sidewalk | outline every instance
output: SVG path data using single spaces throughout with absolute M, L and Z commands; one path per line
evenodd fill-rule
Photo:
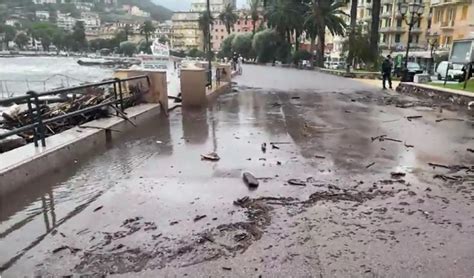
M 356 78 L 352 79 L 363 83 L 369 85 L 382 89 L 382 80 L 374 79 L 363 79 Z M 393 80 L 392 82 L 392 86 L 394 90 L 399 86 L 400 82 L 400 81 Z

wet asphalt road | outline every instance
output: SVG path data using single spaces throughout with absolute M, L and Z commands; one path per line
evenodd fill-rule
M 2 277 L 116 274 L 125 277 L 347 277 L 471 277 L 474 273 L 474 173 L 474 154 L 466 149 L 474 149 L 473 117 L 457 108 L 381 90 L 355 81 L 314 72 L 246 65 L 243 76 L 237 77 L 233 92 L 222 96 L 207 109 L 199 111 L 174 110 L 168 118 L 151 119 L 107 148 L 77 159 L 76 163 L 14 194 L 0 197 L 0 268 Z M 241 174 L 247 170 L 260 179 L 259 189 L 249 190 L 242 181 Z M 200 155 L 215 151 L 222 159 L 217 162 L 201 161 Z M 298 179 L 299 186 L 289 184 L 289 179 Z M 265 153 L 261 146 L 265 141 L 268 146 Z M 429 162 L 451 167 L 432 166 Z M 250 198 L 233 203 L 246 195 Z M 270 142 L 281 142 L 273 148 Z

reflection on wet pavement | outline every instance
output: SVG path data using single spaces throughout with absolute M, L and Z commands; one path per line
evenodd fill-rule
M 474 155 L 465 149 L 473 147 L 472 116 L 439 104 L 384 92 L 353 81 L 319 73 L 285 69 L 248 66 L 232 92 L 222 96 L 206 110 L 173 111 L 170 116 L 150 120 L 105 148 L 79 158 L 77 162 L 13 194 L 0 197 L 0 273 L 6 277 L 84 274 L 127 274 L 139 272 L 146 277 L 191 276 L 332 276 L 420 276 L 447 277 L 472 275 L 474 220 L 472 216 Z M 258 189 L 251 191 L 243 184 L 241 176 L 247 170 L 261 180 Z M 216 151 L 222 159 L 218 162 L 202 161 L 200 155 Z M 301 186 L 288 185 L 290 179 L 300 179 Z M 435 121 L 442 118 L 459 118 L 463 121 Z M 437 163 L 448 167 L 432 167 L 427 163 Z M 403 172 L 404 176 L 393 178 L 394 172 Z M 261 146 L 265 141 L 269 147 L 262 153 Z M 409 116 L 421 116 L 409 121 Z M 250 197 L 233 203 L 244 196 Z

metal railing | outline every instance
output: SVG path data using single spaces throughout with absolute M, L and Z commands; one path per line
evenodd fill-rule
M 124 91 L 122 87 L 124 82 L 132 81 L 142 79 L 146 80 L 148 87 L 151 85 L 148 75 L 141 75 L 123 79 L 117 78 L 101 82 L 94 83 L 67 88 L 53 90 L 41 93 L 33 91 L 29 91 L 24 95 L 0 100 L 0 106 L 5 106 L 13 104 L 22 104 L 26 103 L 28 108 L 28 116 L 31 123 L 16 128 L 7 132 L 0 134 L 0 140 L 4 139 L 10 136 L 19 134 L 28 131 L 33 131 L 33 140 L 36 148 L 41 140 L 42 147 L 46 147 L 46 126 L 51 123 L 63 120 L 101 109 L 106 106 L 110 106 L 116 111 L 117 115 L 125 115 L 125 107 L 124 102 L 127 98 L 124 95 Z M 50 118 L 44 119 L 41 112 L 41 103 L 48 100 L 40 99 L 40 97 L 61 96 L 72 94 L 73 101 L 76 97 L 76 94 L 83 94 L 76 91 L 92 88 L 102 87 L 100 86 L 112 86 L 113 96 L 96 105 L 90 106 Z

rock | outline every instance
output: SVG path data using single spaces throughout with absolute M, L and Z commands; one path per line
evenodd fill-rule
M 398 179 L 402 177 L 406 176 L 406 174 L 402 172 L 393 172 L 392 171 L 391 176 L 393 179 Z
M 266 147 L 267 149 L 266 143 L 264 143 L 261 145 L 261 149 L 264 154 L 266 151 Z
M 193 221 L 196 222 L 208 216 L 204 215 L 197 215 L 194 219 Z
M 9 151 L 16 148 L 23 146 L 27 143 L 25 139 L 17 135 L 13 135 L 4 139 L 0 139 L 0 153 Z M 0 134 L 4 134 L 5 133 L 10 131 L 5 129 L 4 129 L 0 129 Z
M 248 172 L 244 172 L 243 175 L 243 180 L 247 186 L 251 188 L 255 188 L 258 187 L 259 183 L 259 182 L 256 177 L 252 175 L 252 174 Z

